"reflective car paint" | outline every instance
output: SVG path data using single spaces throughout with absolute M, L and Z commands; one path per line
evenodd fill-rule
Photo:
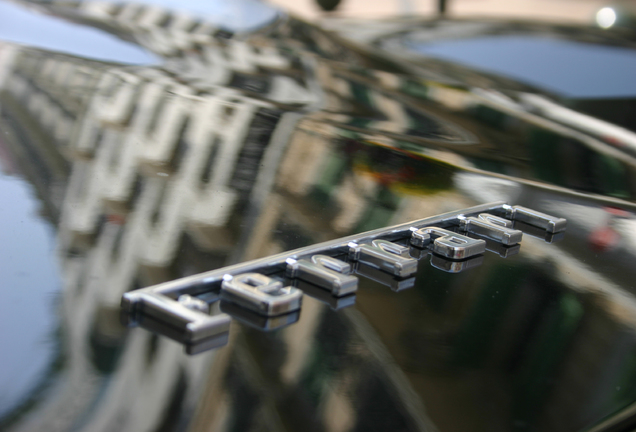
M 21 374 L 31 376 L 2 395 L 2 428 L 9 430 L 560 430 L 581 430 L 621 419 L 636 398 L 632 385 L 635 360 L 633 119 L 623 115 L 629 99 L 603 105 L 575 103 L 531 84 L 439 59 L 425 59 L 389 43 L 395 33 L 360 43 L 353 35 L 332 33 L 282 14 L 251 32 L 234 32 L 200 16 L 132 4 L 46 2 L 40 10 L 111 33 L 161 59 L 160 65 L 120 64 L 5 43 L 0 48 L 2 157 L 4 170 L 22 181 L 4 199 L 40 204 L 39 216 L 29 218 L 29 231 L 10 243 L 19 264 L 4 270 L 8 293 L 3 334 L 24 337 L 39 348 L 8 344 L 6 381 Z M 127 329 L 119 321 L 119 299 L 124 292 L 287 250 L 494 201 L 507 201 L 568 219 L 567 235 L 557 243 L 527 236 L 519 249 L 487 251 L 486 259 L 460 273 L 450 273 L 434 254 L 418 266 L 416 277 L 391 289 L 378 271 L 361 278 L 355 300 L 341 303 L 304 295 L 302 312 L 288 321 L 255 323 L 239 310 L 225 310 L 233 316 L 227 345 L 190 357 L 176 343 L 140 328 Z M 634 49 L 620 34 L 591 29 L 527 25 L 535 32 Z M 55 259 L 45 258 L 50 244 L 30 234 L 46 223 L 55 238 Z M 418 27 L 469 25 L 454 22 L 404 23 L 403 33 Z M 42 323 L 43 294 L 54 290 L 60 288 Z M 42 357 L 48 361 L 20 370 L 28 357 Z M 32 286 L 50 282 L 42 292 Z

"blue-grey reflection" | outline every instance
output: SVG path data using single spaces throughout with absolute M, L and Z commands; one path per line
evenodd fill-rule
M 153 0 L 144 2 L 159 7 L 163 7 L 175 12 L 189 13 L 210 24 L 236 32 L 250 30 L 263 26 L 271 22 L 278 17 L 281 12 L 272 5 L 258 0 L 234 0 L 230 2 L 221 0 L 210 0 L 206 1 L 192 0 Z
M 2 353 L 2 367 L 0 371 L 0 417 L 22 402 L 39 382 L 46 381 L 45 375 L 55 372 L 50 368 L 61 351 L 59 328 L 60 324 L 56 316 L 56 309 L 64 306 L 58 303 L 62 284 L 54 253 L 55 245 L 51 221 L 46 214 L 33 187 L 18 178 L 22 174 L 17 161 L 10 156 L 15 149 L 8 146 L 8 136 L 0 136 L 0 154 L 3 171 L 12 173 L 15 177 L 0 174 L 0 202 L 4 203 L 0 208 L 0 224 L 2 228 L 2 246 L 0 250 L 0 273 L 2 277 L 3 299 L 0 305 L 0 345 Z
M 115 36 L 97 28 L 63 21 L 54 17 L 43 15 L 29 11 L 25 7 L 9 3 L 3 0 L 0 4 L 0 40 L 10 41 L 25 45 L 62 52 L 99 60 L 133 64 L 154 64 L 159 63 L 159 58 L 137 45 L 120 39 Z
M 493 35 L 461 40 L 419 43 L 415 40 L 407 42 L 408 48 L 428 56 L 450 60 L 486 71 L 513 78 L 571 98 L 595 98 L 632 97 L 636 96 L 636 83 L 632 78 L 631 71 L 636 70 L 636 56 L 632 49 L 604 46 L 541 36 L 519 35 Z

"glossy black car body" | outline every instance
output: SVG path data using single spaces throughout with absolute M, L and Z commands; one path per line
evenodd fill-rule
M 3 240 L 3 391 L 0 395 L 0 429 L 14 431 L 211 431 L 215 430 L 392 431 L 528 431 L 630 430 L 633 404 L 636 400 L 635 195 L 636 144 L 632 66 L 635 42 L 619 31 L 525 23 L 408 20 L 334 25 L 329 31 L 253 4 L 248 21 L 234 20 L 223 9 L 214 16 L 143 5 L 59 1 L 29 4 L 47 15 L 39 48 L 6 41 L 0 45 L 0 145 L 2 164 Z M 432 255 L 420 262 L 416 277 L 406 288 L 378 276 L 361 278 L 357 294 L 342 302 L 306 285 L 301 314 L 285 321 L 265 322 L 207 296 L 214 313 L 225 312 L 234 317 L 226 345 L 191 357 L 179 343 L 141 328 L 128 328 L 120 323 L 120 298 L 125 292 L 311 244 L 494 201 L 522 205 L 569 220 L 565 236 L 557 239 L 529 230 L 520 248 L 491 247 L 476 266 L 457 267 Z M 536 69 L 516 68 L 519 61 L 479 64 L 499 46 L 507 54 L 522 49 Z M 575 67 L 561 77 L 557 59 Z M 58 23 L 69 27 L 69 37 L 60 41 Z

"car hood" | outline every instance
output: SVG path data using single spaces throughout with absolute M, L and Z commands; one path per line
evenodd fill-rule
M 1 336 L 4 341 L 0 425 L 10 431 L 55 430 L 306 430 L 570 431 L 630 426 L 636 353 L 635 253 L 636 139 L 629 80 L 616 74 L 613 93 L 595 87 L 579 95 L 514 70 L 478 63 L 494 53 L 483 31 L 463 36 L 473 60 L 421 41 L 440 28 L 483 28 L 479 21 L 392 21 L 321 28 L 252 2 L 187 11 L 180 5 L 58 1 L 20 3 L 47 15 L 21 11 L 51 31 L 40 36 L 6 36 L 0 47 L 0 193 L 4 198 L 2 270 L 5 282 Z M 413 281 L 388 280 L 379 274 L 360 278 L 358 291 L 344 300 L 306 289 L 300 314 L 268 322 L 234 309 L 228 338 L 209 351 L 189 356 L 177 341 L 122 320 L 120 304 L 123 293 L 298 248 L 492 202 L 525 206 L 569 221 L 563 236 L 527 229 L 521 247 L 502 248 L 493 243 L 479 260 L 461 264 L 432 255 L 422 259 Z M 590 66 L 615 53 L 627 68 L 636 57 L 631 40 L 616 33 L 583 28 L 529 25 L 523 37 L 548 38 L 548 45 L 593 43 L 585 58 Z M 519 24 L 490 24 L 498 33 L 519 37 Z M 211 297 L 204 297 L 217 313 L 221 306 Z

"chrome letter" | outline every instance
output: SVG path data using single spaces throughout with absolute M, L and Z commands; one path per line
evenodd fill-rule
M 483 240 L 473 239 L 460 234 L 455 233 L 448 230 L 436 227 L 426 227 L 420 229 L 412 228 L 411 245 L 422 248 L 428 246 L 431 241 L 433 241 L 433 252 L 448 258 L 455 259 L 465 259 L 485 252 L 486 242 Z
M 531 225 L 545 229 L 549 233 L 557 233 L 565 230 L 567 223 L 566 219 L 558 218 L 536 211 L 520 206 L 514 206 L 504 205 L 503 208 L 505 209 L 507 218 L 527 223 Z
M 513 222 L 509 220 L 485 213 L 481 213 L 477 218 L 473 217 L 466 217 L 462 215 L 458 216 L 460 223 L 460 229 L 464 231 L 484 236 L 497 241 L 507 246 L 511 246 L 521 242 L 523 234 L 521 231 L 512 229 Z
M 371 245 L 367 244 L 358 245 L 356 242 L 349 243 L 350 258 L 354 261 L 358 261 L 375 267 L 400 277 L 407 277 L 417 272 L 417 261 L 409 256 L 409 248 L 384 240 L 373 240 Z
M 282 283 L 273 279 L 258 273 L 245 273 L 236 276 L 226 275 L 223 278 L 221 293 L 221 298 L 230 301 L 260 314 L 268 316 L 274 316 L 292 312 L 301 308 L 302 292 L 296 288 L 290 287 L 283 287 Z
M 339 297 L 355 292 L 357 289 L 358 279 L 350 275 L 351 271 L 350 265 L 340 260 L 324 255 L 315 255 L 308 259 L 296 260 L 292 258 L 287 259 L 287 271 L 289 276 L 293 278 L 298 278 L 330 290 L 333 295 Z

